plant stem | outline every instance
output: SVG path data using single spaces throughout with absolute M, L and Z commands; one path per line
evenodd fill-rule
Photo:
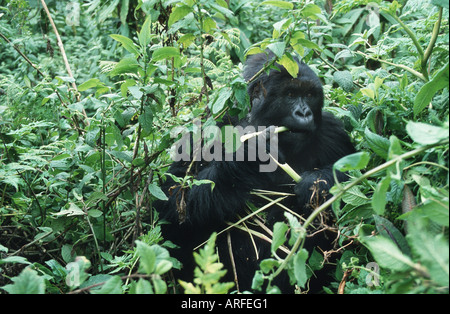
M 409 72 L 420 79 L 425 82 L 428 82 L 428 79 L 424 74 L 417 71 L 407 66 L 400 64 L 396 64 L 382 59 L 376 58 L 359 51 L 354 52 L 366 58 L 373 60 L 390 65 L 405 70 Z
M 443 7 L 441 7 L 439 11 L 439 14 L 438 19 L 435 24 L 433 30 L 431 39 L 429 44 L 424 54 L 421 65 L 422 68 L 425 69 L 427 68 L 427 64 L 429 59 L 431 55 L 438 36 L 441 24 L 443 12 Z

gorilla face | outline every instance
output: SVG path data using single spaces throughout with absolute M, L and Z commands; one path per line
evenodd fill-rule
M 298 62 L 299 66 L 299 72 L 297 78 L 293 78 L 285 69 L 278 65 L 278 69 L 272 69 L 268 75 L 264 74 L 249 86 L 249 92 L 252 103 L 252 109 L 249 118 L 249 124 L 256 126 L 284 126 L 290 130 L 279 135 L 280 145 L 282 150 L 303 147 L 307 141 L 313 140 L 313 134 L 317 132 L 321 125 L 322 119 L 322 110 L 324 97 L 321 82 L 317 76 L 306 64 Z M 253 67 L 247 67 L 244 77 L 252 77 L 255 71 L 260 69 L 270 57 L 263 54 L 249 57 L 249 65 L 257 65 Z

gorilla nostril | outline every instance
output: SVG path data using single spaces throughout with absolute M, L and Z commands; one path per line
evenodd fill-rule
M 304 109 L 298 108 L 293 113 L 295 117 L 302 118 L 308 118 L 312 116 L 312 111 L 308 108 Z

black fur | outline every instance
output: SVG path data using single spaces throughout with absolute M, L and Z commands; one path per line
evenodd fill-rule
M 241 161 L 227 161 L 196 162 L 190 171 L 198 180 L 207 179 L 216 182 L 212 192 L 210 184 L 205 184 L 180 191 L 180 187 L 169 178 L 163 188 L 170 197 L 167 202 L 161 202 L 155 205 L 162 218 L 171 223 L 163 226 L 163 236 L 180 247 L 171 253 L 184 264 L 178 279 L 192 280 L 194 265 L 192 255 L 194 247 L 207 240 L 212 232 L 223 230 L 226 221 L 236 222 L 238 215 L 245 216 L 244 210 L 248 201 L 259 204 L 262 199 L 251 197 L 250 192 L 255 189 L 287 191 L 297 194 L 288 204 L 293 210 L 301 214 L 310 213 L 312 198 L 318 197 L 321 203 L 327 196 L 327 192 L 334 184 L 332 169 L 333 163 L 342 157 L 355 151 L 340 121 L 328 113 L 322 112 L 323 102 L 323 91 L 319 79 L 307 65 L 299 62 L 299 74 L 297 79 L 292 78 L 283 67 L 277 65 L 279 69 L 272 69 L 269 74 L 263 74 L 248 86 L 248 90 L 252 103 L 252 108 L 247 118 L 238 123 L 242 126 L 287 126 L 291 131 L 278 134 L 279 160 L 287 163 L 303 178 L 297 185 L 281 170 L 264 173 L 259 171 L 259 162 Z M 250 289 L 252 280 L 261 260 L 270 257 L 270 244 L 254 237 L 258 248 L 258 260 L 248 233 L 235 229 L 230 229 L 230 236 L 233 252 L 234 263 L 241 292 Z M 249 80 L 274 56 L 270 53 L 254 55 L 248 58 L 244 72 L 244 79 Z M 217 241 L 221 261 L 228 268 L 227 281 L 233 281 L 234 273 L 231 264 L 226 234 L 222 234 Z M 190 162 L 174 162 L 169 171 L 179 177 L 185 177 Z M 266 223 L 271 228 L 275 222 L 284 218 L 279 207 L 269 210 Z M 286 283 L 278 283 L 282 285 L 283 291 L 291 292 L 294 290 Z M 308 239 L 306 244 L 310 248 L 321 243 Z M 311 187 L 315 185 L 320 188 L 319 193 L 314 196 Z M 345 174 L 337 173 L 338 179 L 343 182 L 346 178 Z M 332 240 L 325 240 L 325 246 L 329 245 Z

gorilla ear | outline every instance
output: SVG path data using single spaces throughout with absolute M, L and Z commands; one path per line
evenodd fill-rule
M 265 98 L 267 95 L 267 91 L 264 86 L 262 82 L 263 81 L 260 81 L 256 82 L 250 93 L 250 98 L 252 106 L 253 107 L 255 107 L 264 102 Z

